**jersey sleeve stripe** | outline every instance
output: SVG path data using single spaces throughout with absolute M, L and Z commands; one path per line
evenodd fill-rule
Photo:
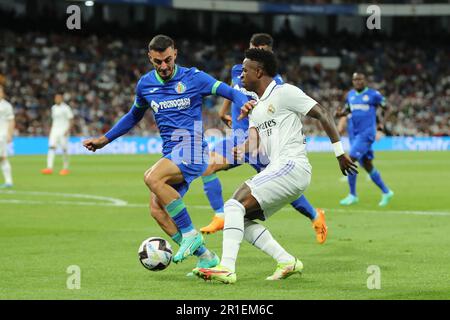
M 212 87 L 211 92 L 213 95 L 217 95 L 216 94 L 217 89 L 221 83 L 221 81 L 216 81 Z

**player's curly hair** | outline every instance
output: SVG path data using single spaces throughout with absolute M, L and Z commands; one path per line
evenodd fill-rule
M 153 37 L 148 46 L 149 51 L 151 50 L 159 52 L 163 52 L 164 51 L 168 48 L 170 47 L 174 48 L 175 47 L 175 43 L 173 39 L 165 35 L 160 34 Z
M 269 77 L 275 77 L 277 73 L 277 61 L 275 56 L 274 53 L 266 50 L 254 48 L 245 51 L 245 58 L 258 62 Z

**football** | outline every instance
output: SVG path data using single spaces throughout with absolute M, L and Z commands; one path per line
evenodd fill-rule
M 150 237 L 142 242 L 139 248 L 138 253 L 139 259 L 142 265 L 147 269 L 153 271 L 160 271 L 166 269 L 169 265 L 172 259 L 172 249 L 170 243 L 164 239 L 159 237 Z

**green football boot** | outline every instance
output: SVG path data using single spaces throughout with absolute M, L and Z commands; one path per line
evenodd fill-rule
M 193 254 L 197 249 L 203 245 L 204 241 L 203 237 L 199 232 L 195 235 L 190 237 L 183 237 L 182 241 L 181 241 L 179 249 L 175 255 L 173 257 L 173 261 L 174 263 L 178 263 L 182 261 Z
M 186 277 L 187 276 L 193 276 L 196 269 L 205 268 L 212 268 L 217 266 L 220 262 L 220 258 L 213 252 L 213 257 L 211 258 L 199 258 L 196 266 L 192 271 L 192 272 L 187 273 Z
M 349 206 L 355 204 L 359 202 L 359 198 L 351 194 L 348 195 L 348 196 L 340 201 L 340 205 L 347 206 Z
M 270 276 L 265 279 L 271 281 L 276 280 L 280 280 L 285 279 L 289 277 L 294 274 L 301 274 L 303 269 L 303 265 L 301 261 L 297 259 L 295 261 L 286 263 L 279 263 L 274 273 Z
M 382 194 L 382 198 L 378 205 L 381 207 L 385 207 L 389 203 L 391 199 L 394 195 L 394 193 L 391 189 L 389 192 L 385 194 L 385 193 Z
M 226 284 L 234 284 L 237 280 L 236 273 L 231 271 L 227 268 L 222 266 L 220 264 L 215 267 L 211 268 L 197 268 L 193 270 L 194 275 L 195 275 L 205 280 L 212 280 L 220 282 Z

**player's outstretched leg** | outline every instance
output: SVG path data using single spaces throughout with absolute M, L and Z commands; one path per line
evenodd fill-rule
M 263 225 L 245 218 L 244 227 L 245 227 L 244 236 L 245 240 L 267 254 L 277 261 L 277 267 L 274 273 L 266 278 L 266 280 L 279 280 L 284 279 L 294 274 L 301 274 L 303 267 L 302 262 L 290 254 L 274 239 L 269 231 Z
M 53 173 L 53 167 L 55 158 L 56 148 L 54 147 L 50 147 L 48 151 L 47 160 L 47 167 L 41 170 L 41 173 L 44 174 L 48 175 Z
M 189 184 L 186 180 L 180 168 L 173 162 L 170 159 L 162 158 L 147 171 L 144 176 L 144 181 L 153 194 L 157 197 L 159 203 L 169 215 L 179 230 L 182 234 L 182 238 L 178 252 L 173 257 L 173 261 L 177 263 L 182 261 L 191 255 L 202 246 L 204 241 L 202 236 L 194 227 L 186 207 L 183 201 L 182 196 L 187 192 Z M 157 220 L 161 226 L 161 222 Z
M 219 179 L 215 173 L 207 176 L 202 176 L 203 185 L 204 191 L 215 214 L 210 224 L 200 229 L 201 233 L 210 234 L 214 233 L 223 229 L 224 223 L 224 206 L 221 183 Z
M 324 210 L 319 208 L 315 209 L 306 198 L 304 195 L 303 195 L 293 202 L 291 204 L 295 209 L 305 216 L 309 218 L 312 222 L 312 227 L 316 234 L 316 239 L 319 244 L 323 244 L 326 241 L 328 229 L 326 225 L 325 218 L 325 214 Z
M 4 184 L 0 185 L 0 188 L 11 188 L 13 187 L 12 172 L 10 163 L 6 157 L 4 157 L 1 162 L 1 167 L 5 182 Z

